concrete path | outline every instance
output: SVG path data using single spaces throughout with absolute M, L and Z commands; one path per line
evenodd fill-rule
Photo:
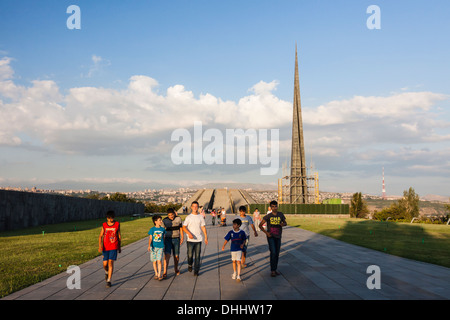
M 154 274 L 147 250 L 147 238 L 124 247 L 116 263 L 111 288 L 106 288 L 100 256 L 80 266 L 81 270 L 81 289 L 67 289 L 66 282 L 70 275 L 64 272 L 51 278 L 5 297 L 4 300 L 180 300 L 296 300 L 313 299 L 317 300 L 332 299 L 356 300 L 429 299 L 450 299 L 450 269 L 438 266 L 397 257 L 380 252 L 348 244 L 304 230 L 292 227 L 284 227 L 279 267 L 281 275 L 274 278 L 270 277 L 268 247 L 265 235 L 261 233 L 259 237 L 251 236 L 247 259 L 248 267 L 243 270 L 241 283 L 231 279 L 232 267 L 228 244 L 225 251 L 221 251 L 224 236 L 231 228 L 232 214 L 227 217 L 228 227 L 211 226 L 210 217 L 207 217 L 209 245 L 202 244 L 202 264 L 198 278 L 187 271 L 186 256 L 186 243 L 181 246 L 181 275 L 175 276 L 173 270 L 173 259 L 170 263 L 167 280 L 159 281 L 153 279 Z M 381 273 L 381 289 L 368 290 L 367 283 L 368 277 L 367 268 L 372 265 L 379 266 Z

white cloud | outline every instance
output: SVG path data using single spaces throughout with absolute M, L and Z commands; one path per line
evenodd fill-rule
M 93 54 L 91 57 L 92 63 L 89 67 L 87 74 L 82 74 L 82 77 L 90 78 L 99 73 L 102 69 L 103 68 L 108 66 L 111 64 L 109 60 L 106 60 L 100 56 Z
M 412 116 L 417 116 L 429 110 L 436 102 L 448 99 L 448 95 L 434 93 L 432 92 L 406 92 L 408 93 L 395 94 L 388 97 L 381 97 L 369 96 L 371 97 L 356 96 L 351 99 L 343 100 L 335 100 L 313 109 L 309 108 L 304 110 L 304 115 L 303 119 L 305 124 L 311 124 L 320 126 L 338 124 L 347 124 L 362 121 L 370 118 L 373 120 L 388 120 L 393 119 L 401 121 L 407 121 Z
M 0 59 L 0 81 L 2 81 L 13 78 L 14 72 L 11 66 L 10 67 L 10 63 L 12 59 L 8 57 L 2 57 L 4 58 Z
M 93 60 L 94 64 L 98 64 L 99 63 L 103 60 L 102 57 L 94 55 L 92 55 L 92 62 Z
M 280 155 L 289 159 L 291 142 L 292 102 L 281 100 L 274 93 L 278 85 L 278 81 L 266 82 L 261 81 L 250 88 L 248 94 L 237 101 L 225 101 L 208 93 L 197 96 L 180 84 L 173 85 L 164 92 L 160 92 L 158 81 L 145 75 L 135 75 L 130 78 L 126 87 L 121 90 L 97 87 L 85 87 L 71 88 L 64 94 L 53 80 L 33 80 L 29 86 L 18 85 L 13 81 L 14 71 L 10 66 L 11 58 L 2 58 L 0 68 L 0 145 L 29 147 L 30 141 L 39 141 L 39 145 L 63 154 L 112 155 L 152 155 L 151 170 L 157 170 L 167 162 L 172 146 L 170 135 L 173 130 L 179 128 L 191 129 L 195 121 L 202 121 L 204 128 L 215 127 L 221 130 L 228 128 L 277 128 L 281 128 Z M 422 151 L 422 145 L 429 144 L 447 146 L 450 139 L 450 123 L 446 120 L 447 110 L 437 103 L 447 103 L 448 96 L 431 92 L 403 92 L 384 97 L 370 97 L 356 96 L 351 99 L 337 100 L 315 107 L 303 107 L 303 114 L 306 155 L 308 160 L 312 159 L 319 170 L 363 170 L 371 166 L 379 166 L 389 163 L 405 172 L 405 170 L 426 169 L 434 166 L 448 172 L 447 154 L 433 151 Z M 93 63 L 102 63 L 103 57 L 93 56 Z M 27 142 L 23 140 L 24 136 L 32 138 Z M 432 163 L 427 159 L 435 157 Z
M 424 143 L 449 141 L 449 132 L 450 124 L 436 106 L 438 102 L 449 99 L 448 95 L 426 92 L 409 92 L 407 93 L 396 94 L 386 97 L 365 97 L 359 96 L 345 100 L 333 101 L 315 108 L 306 108 L 304 114 L 305 133 L 308 137 L 309 144 L 321 148 L 334 148 L 338 153 L 345 154 L 354 150 L 364 150 L 370 147 L 393 145 L 418 145 Z
M 153 78 L 142 75 L 131 76 L 127 89 L 120 90 L 92 87 L 71 88 L 64 96 L 53 80 L 33 81 L 29 87 L 16 85 L 13 81 L 7 79 L 14 73 L 9 65 L 11 59 L 3 59 L 2 69 L 4 81 L 0 81 L 0 97 L 12 99 L 8 102 L 1 100 L 2 115 L 1 140 L 3 144 L 20 144 L 19 136 L 21 131 L 34 136 L 45 144 L 63 152 L 74 153 L 89 153 L 97 150 L 116 149 L 120 154 L 121 148 L 116 146 L 123 144 L 132 149 L 142 145 L 144 140 L 148 140 L 147 145 L 154 144 L 152 138 L 163 133 L 167 133 L 177 128 L 189 128 L 193 126 L 194 121 L 202 121 L 205 126 L 222 126 L 228 128 L 271 128 L 286 125 L 290 118 L 290 103 L 281 100 L 272 94 L 278 83 L 274 81 L 270 83 L 260 82 L 250 89 L 251 93 L 238 101 L 225 101 L 210 94 L 203 94 L 197 97 L 183 86 L 178 84 L 168 88 L 164 95 L 158 93 L 158 82 Z M 101 57 L 93 56 L 93 60 L 96 64 L 103 61 Z

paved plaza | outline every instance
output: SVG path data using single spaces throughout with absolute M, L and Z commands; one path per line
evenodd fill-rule
M 101 256 L 81 265 L 81 289 L 68 289 L 66 284 L 69 274 L 64 272 L 42 282 L 6 296 L 3 300 L 180 300 L 362 300 L 407 300 L 414 299 L 437 300 L 450 299 L 450 269 L 443 267 L 402 258 L 349 244 L 294 227 L 284 227 L 279 266 L 280 276 L 270 277 L 268 246 L 266 236 L 261 232 L 258 237 L 251 236 L 248 251 L 247 268 L 243 269 L 240 282 L 231 279 L 232 265 L 228 244 L 225 251 L 221 251 L 224 236 L 231 228 L 232 215 L 227 215 L 228 227 L 211 226 L 211 217 L 207 217 L 208 245 L 202 244 L 202 263 L 198 278 L 187 270 L 185 242 L 181 248 L 180 263 L 181 275 L 175 276 L 173 268 L 173 259 L 170 263 L 166 280 L 158 281 L 153 279 L 154 273 L 147 249 L 148 237 L 124 247 L 116 262 L 111 288 L 106 288 Z M 366 282 L 372 273 L 367 273 L 367 268 L 372 265 L 379 266 L 381 273 L 381 288 L 369 290 Z

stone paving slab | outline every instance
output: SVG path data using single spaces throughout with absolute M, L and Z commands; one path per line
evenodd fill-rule
M 294 227 L 284 227 L 279 266 L 280 275 L 274 278 L 270 277 L 268 247 L 266 237 L 262 232 L 258 237 L 251 235 L 247 258 L 248 267 L 242 270 L 240 283 L 230 278 L 233 271 L 229 245 L 222 251 L 223 237 L 231 228 L 231 223 L 226 227 L 212 226 L 207 216 L 208 245 L 202 244 L 202 262 L 199 277 L 187 271 L 186 256 L 186 243 L 180 247 L 180 265 L 181 275 L 175 276 L 173 268 L 173 258 L 169 263 L 167 279 L 160 281 L 154 280 L 154 273 L 147 249 L 148 239 L 146 238 L 124 247 L 116 262 L 111 288 L 106 288 L 101 256 L 79 266 L 81 270 L 81 289 L 68 289 L 66 285 L 68 274 L 64 272 L 39 283 L 7 296 L 2 300 L 244 300 L 422 300 L 450 300 L 450 269 L 439 266 L 402 258 L 349 244 Z M 366 283 L 369 276 L 366 268 L 371 265 L 378 265 L 381 271 L 381 289 L 368 290 Z M 235 216 L 230 215 L 226 218 L 231 222 Z

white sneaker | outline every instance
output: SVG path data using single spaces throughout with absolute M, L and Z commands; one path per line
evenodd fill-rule
M 236 279 L 239 283 L 241 280 L 240 275 L 239 277 L 238 275 Z
M 236 279 L 236 273 L 233 273 L 232 275 L 232 279 Z

